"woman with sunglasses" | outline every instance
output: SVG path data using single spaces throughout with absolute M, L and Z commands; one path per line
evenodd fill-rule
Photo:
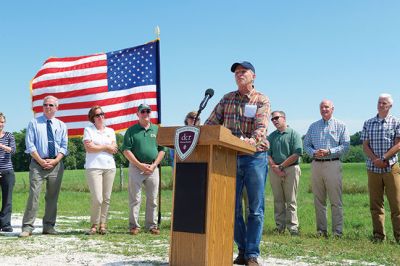
M 84 129 L 84 135 L 83 139 L 86 155 L 85 167 L 88 184 L 91 194 L 91 216 L 90 220 L 92 225 L 90 230 L 85 233 L 92 236 L 97 233 L 106 234 L 106 224 L 110 202 L 111 193 L 116 171 L 116 165 L 113 156 L 118 150 L 115 133 L 113 129 L 105 126 L 105 114 L 100 106 L 93 106 L 89 111 L 88 116 L 89 120 L 92 124 Z
M 4 232 L 12 232 L 13 230 L 11 223 L 12 201 L 12 193 L 15 182 L 15 176 L 11 159 L 11 155 L 15 153 L 16 147 L 14 136 L 9 132 L 4 132 L 4 127 L 6 120 L 6 118 L 4 114 L 0 112 L 0 182 L 2 193 L 2 205 L 0 213 L 0 230 Z

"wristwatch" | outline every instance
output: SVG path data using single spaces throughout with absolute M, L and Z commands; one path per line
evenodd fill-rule
M 285 167 L 282 165 L 280 165 L 278 166 L 279 170 L 283 171 Z

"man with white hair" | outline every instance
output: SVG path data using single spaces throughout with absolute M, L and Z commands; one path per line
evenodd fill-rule
M 389 202 L 394 238 L 400 245 L 400 171 L 397 154 L 400 149 L 400 121 L 389 113 L 393 104 L 393 100 L 391 94 L 380 94 L 377 107 L 379 113 L 369 120 L 365 121 L 361 135 L 361 139 L 363 142 L 363 149 L 367 157 L 366 164 L 367 168 L 371 215 L 373 227 L 373 236 L 372 240 L 375 242 L 382 242 L 386 238 L 384 226 L 385 215 L 384 204 L 384 195 L 385 191 Z
M 328 100 L 323 100 L 320 104 L 320 113 L 323 118 L 311 124 L 304 139 L 304 148 L 308 155 L 313 158 L 311 169 L 312 179 L 312 189 L 314 196 L 314 201 L 316 214 L 317 232 L 318 236 L 328 237 L 327 228 L 327 207 L 326 198 L 329 197 L 332 211 L 332 232 L 334 237 L 342 237 L 343 230 L 342 175 L 340 157 L 349 149 L 350 143 L 350 138 L 345 124 L 333 117 L 334 106 L 332 101 Z

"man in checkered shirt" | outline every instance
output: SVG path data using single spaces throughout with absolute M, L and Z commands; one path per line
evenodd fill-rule
M 380 94 L 377 107 L 378 114 L 364 123 L 361 139 L 363 142 L 363 149 L 368 158 L 366 162 L 367 168 L 371 215 L 373 226 L 373 242 L 382 242 L 386 237 L 384 227 L 384 221 L 385 217 L 384 208 L 384 192 L 386 192 L 391 212 L 391 216 L 394 236 L 396 241 L 400 244 L 400 171 L 397 154 L 400 149 L 400 120 L 389 114 L 389 112 L 393 104 L 393 100 L 391 94 Z

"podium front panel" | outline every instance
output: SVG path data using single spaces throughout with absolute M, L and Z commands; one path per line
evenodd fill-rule
M 173 213 L 174 220 L 173 225 L 173 231 L 203 234 L 205 233 L 206 217 L 207 184 L 207 179 L 208 163 L 176 163 L 176 167 L 175 188 L 174 192 L 175 202 Z

